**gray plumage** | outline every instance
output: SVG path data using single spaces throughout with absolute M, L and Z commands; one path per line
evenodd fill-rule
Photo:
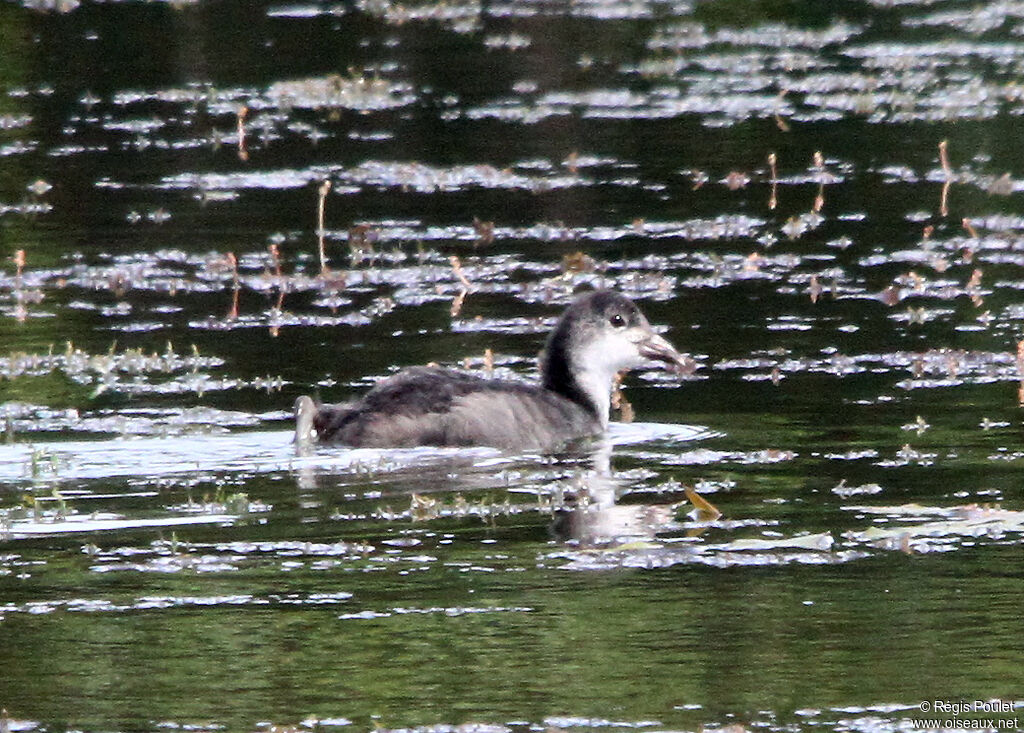
M 549 450 L 601 432 L 607 425 L 611 388 L 616 372 L 655 362 L 680 372 L 685 361 L 666 340 L 656 334 L 632 300 L 611 291 L 597 291 L 581 296 L 563 313 L 548 339 L 541 360 L 541 385 L 480 377 L 448 369 L 416 366 L 382 381 L 358 402 L 335 405 L 317 405 L 307 396 L 296 401 L 296 441 L 303 442 L 315 436 L 320 441 L 358 447 L 489 446 L 507 450 Z

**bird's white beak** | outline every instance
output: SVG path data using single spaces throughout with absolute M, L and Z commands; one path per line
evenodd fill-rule
M 636 345 L 641 356 L 650 361 L 657 362 L 666 370 L 675 374 L 688 374 L 693 372 L 695 368 L 693 360 L 681 355 L 670 342 L 658 334 L 652 332 L 647 334 Z

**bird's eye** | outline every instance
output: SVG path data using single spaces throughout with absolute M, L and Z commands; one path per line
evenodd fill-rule
M 616 313 L 610 316 L 609 321 L 612 326 L 618 328 L 624 327 L 626 324 L 625 320 L 621 314 Z

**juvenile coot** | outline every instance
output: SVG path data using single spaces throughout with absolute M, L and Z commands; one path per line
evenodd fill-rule
M 683 372 L 685 360 L 668 341 L 656 334 L 643 314 L 628 297 L 604 289 L 580 296 L 565 310 L 550 335 L 540 358 L 541 385 L 478 377 L 448 369 L 415 366 L 386 379 L 355 403 L 316 405 L 309 396 L 300 397 L 295 404 L 297 442 L 316 440 L 356 447 L 489 446 L 507 450 L 551 449 L 578 438 L 599 434 L 607 427 L 613 379 L 619 371 L 656 364 L 675 372 Z

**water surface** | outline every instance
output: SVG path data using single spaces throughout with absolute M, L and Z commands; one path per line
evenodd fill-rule
M 881 0 L 852 5 L 654 1 L 388 3 L 25 2 L 0 4 L 0 408 L 6 440 L 0 455 L 0 727 L 52 731 L 323 729 L 452 732 L 681 730 L 910 731 L 925 701 L 1004 700 L 1012 711 L 943 713 L 939 728 L 981 719 L 1012 728 L 1022 681 L 1019 609 L 1024 598 L 1021 409 L 1024 398 L 1021 135 L 1024 10 L 1016 4 Z M 626 418 L 593 453 L 511 456 L 489 450 L 297 451 L 290 441 L 290 406 L 299 393 L 345 401 L 403 366 L 432 362 L 513 379 L 530 379 L 546 332 L 576 291 L 611 286 L 631 296 L 700 367 L 686 380 L 644 371 L 625 380 Z M 694 508 L 692 488 L 722 514 Z

